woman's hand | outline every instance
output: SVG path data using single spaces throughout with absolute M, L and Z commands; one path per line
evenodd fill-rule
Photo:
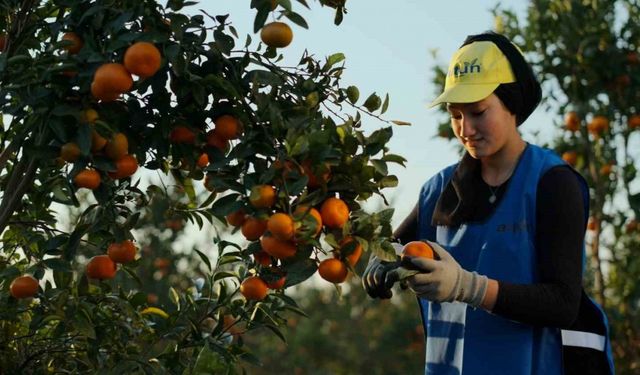
M 466 303 L 477 308 L 482 302 L 487 289 L 488 278 L 475 272 L 470 272 L 463 269 L 458 263 L 446 250 L 436 243 L 427 241 L 437 255 L 438 260 L 421 257 L 403 257 L 402 267 L 420 271 L 421 272 L 408 278 L 409 286 L 418 296 L 436 302 L 449 302 L 458 301 Z

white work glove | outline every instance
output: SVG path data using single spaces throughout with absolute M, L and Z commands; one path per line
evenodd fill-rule
M 458 263 L 446 250 L 436 243 L 427 241 L 435 251 L 437 260 L 420 257 L 405 257 L 398 271 L 392 271 L 387 275 L 387 279 L 398 279 L 397 273 L 402 269 L 419 271 L 420 272 L 408 278 L 409 286 L 419 297 L 435 302 L 450 302 L 457 301 L 466 303 L 475 308 L 482 303 L 487 289 L 488 278 L 475 272 L 470 272 L 463 269 Z

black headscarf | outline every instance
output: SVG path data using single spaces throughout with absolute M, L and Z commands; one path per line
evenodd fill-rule
M 512 113 L 516 115 L 516 121 L 518 126 L 525 121 L 540 103 L 542 95 L 541 88 L 530 65 L 526 61 L 524 57 L 517 48 L 509 39 L 502 35 L 491 31 L 480 34 L 472 35 L 467 37 L 461 47 L 477 41 L 489 41 L 495 44 L 507 58 L 513 71 L 516 81 L 513 83 L 501 84 L 494 92 L 507 108 Z

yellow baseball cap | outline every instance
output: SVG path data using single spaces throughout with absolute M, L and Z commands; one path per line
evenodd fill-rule
M 442 103 L 470 103 L 482 100 L 490 95 L 500 84 L 516 82 L 515 76 L 507 58 L 498 47 L 492 41 L 478 41 L 463 46 L 455 53 L 450 62 L 446 78 L 444 92 L 427 106 L 432 107 Z

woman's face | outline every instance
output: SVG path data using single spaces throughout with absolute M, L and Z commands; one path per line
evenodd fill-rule
M 472 103 L 448 103 L 447 108 L 450 114 L 453 132 L 470 155 L 477 159 L 488 157 L 501 150 L 517 134 L 516 127 L 516 116 L 509 111 L 494 93 L 480 101 Z

